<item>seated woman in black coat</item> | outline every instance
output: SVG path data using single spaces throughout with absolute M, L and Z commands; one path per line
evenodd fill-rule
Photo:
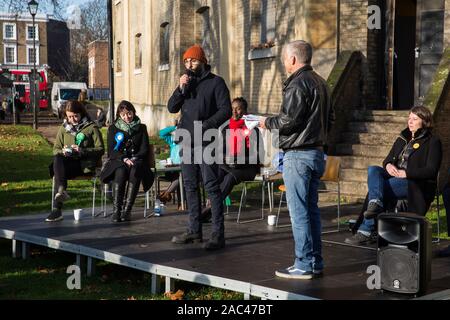
M 432 113 L 425 107 L 419 106 L 411 109 L 408 122 L 408 128 L 401 132 L 383 163 L 383 167 L 372 166 L 368 168 L 368 204 L 361 224 L 357 226 L 357 231 L 354 236 L 345 240 L 347 244 L 360 245 L 376 241 L 375 223 L 374 218 L 379 214 L 384 212 L 399 200 L 408 200 L 408 211 L 425 216 L 434 198 L 436 190 L 436 182 L 442 158 L 442 148 L 440 139 L 432 134 L 431 128 L 432 122 Z
M 133 105 L 127 101 L 122 101 L 118 106 L 115 123 L 109 127 L 107 139 L 108 145 L 108 159 L 101 173 L 101 181 L 106 184 L 113 180 L 113 192 L 114 196 L 112 222 L 131 221 L 131 211 L 138 193 L 141 181 L 142 181 L 145 192 L 149 190 L 152 185 L 154 180 L 154 176 L 150 169 L 149 159 L 149 139 L 146 127 L 136 115 L 136 111 Z M 128 191 L 125 206 L 124 203 L 126 188 Z

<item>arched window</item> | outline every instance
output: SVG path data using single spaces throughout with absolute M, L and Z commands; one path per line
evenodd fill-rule
M 139 70 L 140 69 L 142 68 L 142 35 L 141 33 L 137 33 L 135 37 L 135 69 Z
M 122 42 L 120 41 L 118 41 L 116 45 L 116 72 L 120 73 L 121 71 L 122 73 Z
M 211 34 L 210 8 L 208 6 L 204 6 L 204 7 L 199 8 L 196 13 L 199 15 L 200 19 L 199 18 L 200 23 L 199 24 L 201 45 L 204 50 L 207 57 L 211 57 L 212 53 Z
M 169 46 L 170 34 L 169 23 L 165 22 L 161 24 L 160 29 L 160 65 L 165 65 L 169 64 Z

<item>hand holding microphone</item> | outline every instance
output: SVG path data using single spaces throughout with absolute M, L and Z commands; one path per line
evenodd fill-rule
M 180 81 L 180 89 L 182 94 L 186 96 L 188 85 L 189 87 L 189 83 L 193 74 L 191 70 L 186 70 L 184 74 L 181 76 Z

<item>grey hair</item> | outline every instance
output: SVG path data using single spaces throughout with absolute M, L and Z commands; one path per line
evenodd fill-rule
M 298 40 L 289 43 L 285 45 L 284 49 L 284 54 L 287 54 L 292 55 L 296 57 L 300 63 L 308 65 L 310 65 L 312 60 L 313 53 L 313 49 L 311 45 L 307 42 L 303 40 Z

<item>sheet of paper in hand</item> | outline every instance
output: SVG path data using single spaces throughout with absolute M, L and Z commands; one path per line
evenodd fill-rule
M 259 126 L 260 116 L 254 115 L 244 115 L 243 118 L 245 120 L 245 124 L 248 129 L 250 131 Z

